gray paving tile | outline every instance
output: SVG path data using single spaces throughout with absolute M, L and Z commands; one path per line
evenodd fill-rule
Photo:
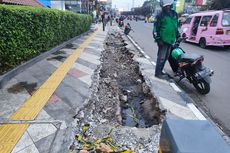
M 88 44 L 90 45 L 88 46 L 93 46 L 99 48 L 103 48 L 103 43 L 102 42 L 98 42 L 94 43 L 96 42 L 92 42 Z
M 171 100 L 172 101 L 173 101 L 178 104 L 185 106 L 186 104 L 182 99 L 177 93 L 177 92 L 173 90 L 173 89 L 169 84 L 165 84 L 161 82 L 155 81 L 151 81 L 152 89 L 152 90 L 156 96 L 163 97 Z
M 75 109 L 79 107 L 83 106 L 84 99 L 82 95 L 79 94 L 81 93 L 76 92 L 73 88 L 64 84 L 63 84 L 59 85 L 59 86 L 55 92 L 57 96 L 61 98 L 63 101 L 64 102 L 72 108 Z
M 12 152 L 13 153 L 20 152 L 18 151 L 23 150 L 27 147 L 33 144 L 33 142 L 30 136 L 29 136 L 28 132 L 25 132 L 22 137 L 16 145 Z
M 83 51 L 87 53 L 88 53 L 99 56 L 100 58 L 101 52 L 95 49 L 91 48 L 87 48 Z
M 68 153 L 70 152 L 69 149 L 70 146 L 73 138 L 72 135 L 72 129 L 70 128 L 68 128 L 64 130 L 59 130 L 57 133 L 56 137 L 54 141 L 53 146 L 50 152 L 51 153 Z
M 30 67 L 28 70 L 28 71 L 32 76 L 38 80 L 39 80 L 39 82 L 43 83 L 49 78 L 50 74 L 49 72 L 48 74 L 43 72 L 43 68 L 41 68 L 37 66 L 32 66 L 34 67 Z
M 70 124 L 73 120 L 73 116 L 76 115 L 75 111 L 76 110 L 65 103 L 65 102 L 61 100 L 61 101 L 58 102 L 53 104 L 51 103 L 47 103 L 45 107 L 44 108 L 44 109 L 50 117 L 51 116 L 53 119 L 58 120 L 62 120 L 66 122 L 68 124 Z
M 33 144 L 23 149 L 16 153 L 39 153 L 35 145 Z
M 40 87 L 43 82 L 40 81 L 34 77 L 33 77 L 29 71 L 23 71 L 25 72 L 21 73 L 14 78 L 18 80 L 18 82 L 24 82 L 28 84 L 36 84 L 35 90 L 36 89 L 38 89 Z
M 74 43 L 71 44 L 81 44 L 86 40 L 84 39 L 78 39 L 72 42 Z
M 57 131 L 56 127 L 52 124 L 30 124 L 30 125 L 27 130 L 27 131 L 32 139 L 34 143 L 35 142 L 36 142 L 50 135 L 55 133 Z
M 77 63 L 81 64 L 88 67 L 92 69 L 96 69 L 97 67 L 98 66 L 94 64 L 86 61 L 82 59 L 79 58 L 77 61 Z
M 71 54 L 76 50 L 74 49 L 70 48 L 72 49 L 68 48 L 64 48 L 60 50 L 64 52 L 63 54 L 59 54 L 57 55 L 62 55 L 67 56 Z
M 69 75 L 68 75 L 64 78 L 63 83 L 65 84 L 72 87 L 74 90 L 78 92 L 85 97 L 89 97 L 90 93 L 90 90 L 88 85 L 80 80 Z
M 6 91 L 5 89 L 3 92 L 2 90 L 2 94 L 4 94 L 4 98 L 5 97 L 3 101 L 0 101 L 0 116 L 3 118 L 9 118 L 12 113 L 16 111 L 16 110 L 22 106 L 22 105 L 30 96 L 27 91 L 23 90 L 18 93 L 8 93 L 7 89 Z
M 48 153 L 50 150 L 52 146 L 51 146 L 54 140 L 56 133 L 55 133 L 53 134 L 52 134 L 36 142 L 35 145 L 40 153 Z

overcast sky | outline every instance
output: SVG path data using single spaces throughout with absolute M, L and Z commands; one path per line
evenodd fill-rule
M 131 9 L 132 7 L 132 2 L 133 0 L 112 0 L 113 9 L 116 5 L 116 8 L 125 10 L 126 11 Z M 134 0 L 134 8 L 135 7 L 142 6 L 142 5 L 145 0 Z

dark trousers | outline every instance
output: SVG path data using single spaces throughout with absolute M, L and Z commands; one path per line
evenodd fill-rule
M 158 49 L 157 60 L 155 72 L 155 76 L 157 76 L 162 75 L 163 71 L 162 73 L 165 64 L 168 59 L 171 52 L 171 45 L 163 43 L 164 44 L 158 44 Z

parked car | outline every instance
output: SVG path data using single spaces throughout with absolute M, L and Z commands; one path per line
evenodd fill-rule
M 144 21 L 145 19 L 145 17 L 141 15 L 140 14 L 137 18 L 139 19 L 137 20 L 141 20 Z
M 181 28 L 182 34 L 183 37 L 187 37 L 186 41 L 195 43 L 199 44 L 202 48 L 206 48 L 206 46 L 222 46 L 229 47 L 230 45 L 230 10 L 220 10 L 218 11 L 209 11 L 196 13 L 189 16 L 184 23 Z

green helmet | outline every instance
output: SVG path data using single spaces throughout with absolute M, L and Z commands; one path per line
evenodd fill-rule
M 177 48 L 173 49 L 173 50 L 171 54 L 173 58 L 177 59 L 184 53 L 182 49 L 180 48 Z

